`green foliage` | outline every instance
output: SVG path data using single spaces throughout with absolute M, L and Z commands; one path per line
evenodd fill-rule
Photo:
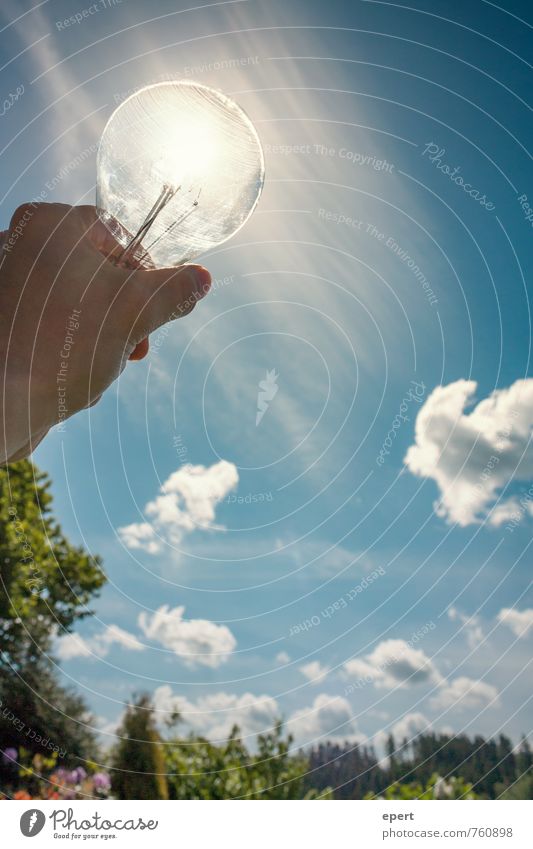
M 459 777 L 452 777 L 445 779 L 434 773 L 425 786 L 418 782 L 402 783 L 398 781 L 387 787 L 380 797 L 370 793 L 366 795 L 364 799 L 407 800 L 430 800 L 434 799 L 449 800 L 471 800 L 480 798 L 473 791 L 473 786 Z
M 38 470 L 30 461 L 25 460 L 0 468 L 0 624 L 0 655 L 11 668 L 20 669 L 39 656 L 41 650 L 46 649 L 55 630 L 69 629 L 75 621 L 91 612 L 87 606 L 91 597 L 105 582 L 99 559 L 88 555 L 83 548 L 70 545 L 52 514 L 49 477 Z
M 33 752 L 48 757 L 55 748 L 60 765 L 74 766 L 87 757 L 95 755 L 95 739 L 90 727 L 91 718 L 82 697 L 75 692 L 59 685 L 52 665 L 43 657 L 26 665 L 20 677 L 13 673 L 3 675 L 0 679 L 0 750 L 10 747 L 18 748 L 22 746 Z M 2 775 L 2 766 L 0 762 L 0 779 Z
M 53 664 L 48 657 L 53 638 L 58 630 L 71 628 L 75 621 L 89 614 L 88 603 L 105 581 L 99 559 L 88 555 L 84 550 L 69 543 L 52 513 L 51 481 L 29 461 L 25 460 L 0 467 L 0 748 L 24 746 L 33 753 L 50 756 L 52 746 L 62 750 L 61 763 L 76 763 L 76 759 L 95 751 L 94 737 L 87 727 L 88 714 L 83 700 L 71 691 L 58 685 Z
M 517 750 L 504 734 L 495 739 L 487 740 L 480 736 L 472 738 L 462 734 L 457 735 L 431 732 L 425 732 L 410 740 L 395 741 L 391 734 L 385 745 L 386 761 L 379 763 L 372 746 L 333 744 L 327 741 L 309 752 L 310 770 L 306 785 L 319 789 L 333 786 L 336 799 L 361 799 L 382 796 L 391 785 L 416 785 L 416 792 L 425 792 L 434 776 L 460 776 L 466 786 L 470 786 L 478 798 L 495 798 L 524 774 L 531 773 L 533 756 L 526 739 Z
M 521 776 L 516 782 L 508 786 L 501 784 L 496 785 L 496 792 L 497 798 L 508 800 L 533 800 L 533 775 L 530 770 L 529 774 Z
M 112 755 L 112 794 L 119 799 L 167 799 L 168 795 L 164 751 L 160 736 L 156 729 L 153 708 L 148 695 L 141 695 L 134 704 L 128 706 L 121 726 L 117 733 L 119 740 Z
M 307 759 L 300 755 L 290 755 L 291 738 L 283 739 L 281 722 L 272 732 L 257 736 L 257 754 L 251 755 L 238 737 L 238 728 L 235 727 L 227 742 L 221 745 L 215 745 L 202 738 L 191 737 L 185 740 L 175 739 L 165 744 L 170 799 L 287 799 L 318 798 L 316 791 L 304 792 L 304 777 L 308 768 Z M 320 798 L 329 798 L 330 794 L 326 790 Z

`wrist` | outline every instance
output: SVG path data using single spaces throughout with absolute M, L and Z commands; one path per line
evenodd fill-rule
M 0 462 L 4 463 L 22 459 L 29 456 L 48 432 L 55 422 L 50 414 L 46 415 L 46 406 L 41 400 L 39 390 L 28 385 L 28 381 L 23 379 L 17 380 L 5 379 L 1 388 L 0 405 Z

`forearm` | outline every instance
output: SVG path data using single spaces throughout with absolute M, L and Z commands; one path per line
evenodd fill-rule
M 22 382 L 12 390 L 4 385 L 0 402 L 0 464 L 16 461 L 28 457 L 36 448 L 50 430 L 50 426 L 44 426 L 31 419 L 31 397 L 29 392 L 24 393 Z M 23 403 L 26 396 L 28 403 Z

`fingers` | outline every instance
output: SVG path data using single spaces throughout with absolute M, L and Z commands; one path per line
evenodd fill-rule
M 63 245 L 77 245 L 82 238 L 84 245 L 115 261 L 106 273 L 106 263 L 99 262 L 92 272 L 98 276 L 102 288 L 114 299 L 118 286 L 120 291 L 117 300 L 117 317 L 123 331 L 127 332 L 128 342 L 135 347 L 131 354 L 131 359 L 142 359 L 148 351 L 148 335 L 166 322 L 187 315 L 208 292 L 211 284 L 211 277 L 208 271 L 200 265 L 188 265 L 177 268 L 157 269 L 145 268 L 147 260 L 143 257 L 143 269 L 134 261 L 125 269 L 119 259 L 124 247 L 117 241 L 118 229 L 115 234 L 100 220 L 96 207 L 88 205 L 73 207 L 63 204 L 49 204 L 27 203 L 16 209 L 12 217 L 10 228 L 20 234 L 31 221 L 32 226 L 56 233 L 56 242 L 60 237 Z M 86 287 L 88 281 L 80 279 L 80 285 Z M 52 241 L 48 233 L 47 244 L 51 245 Z
M 149 349 L 149 339 L 146 337 L 136 344 L 136 346 L 128 358 L 131 361 L 138 361 L 144 359 L 148 353 Z
M 44 204 L 28 202 L 18 206 L 14 211 L 11 217 L 9 228 L 9 231 L 13 231 L 16 226 L 23 222 L 28 222 L 35 214 L 35 213 L 40 211 Z
M 208 270 L 198 265 L 189 265 L 176 269 L 165 269 L 136 271 L 130 274 L 130 280 L 123 291 L 129 294 L 129 306 L 134 314 L 130 314 L 131 327 L 130 338 L 137 342 L 167 322 L 186 315 L 191 312 L 197 302 L 208 293 L 211 283 L 211 277 Z
M 80 206 L 75 208 L 76 213 L 78 217 L 80 226 L 85 233 L 92 244 L 100 253 L 109 258 L 119 255 L 123 248 L 113 233 L 104 223 L 99 217 L 95 206 Z
M 8 230 L 2 233 L 2 246 L 7 245 L 13 246 L 23 234 L 25 230 L 33 218 L 36 212 L 39 208 L 39 204 L 25 203 L 16 208 L 12 215 Z

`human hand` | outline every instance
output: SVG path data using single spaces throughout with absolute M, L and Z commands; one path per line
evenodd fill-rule
M 147 335 L 166 322 L 188 314 L 210 288 L 210 274 L 203 266 L 194 265 L 154 270 L 122 268 L 105 259 L 116 251 L 116 243 L 91 206 L 72 207 L 61 204 L 27 203 L 13 213 L 9 230 L 0 235 L 0 366 L 2 377 L 2 428 L 0 432 L 0 462 L 13 461 L 28 456 L 53 425 L 94 404 L 124 368 L 128 359 L 141 359 L 148 350 Z

